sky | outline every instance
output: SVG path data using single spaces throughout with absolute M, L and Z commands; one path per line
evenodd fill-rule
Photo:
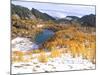
M 12 1 L 12 3 L 16 5 L 20 5 L 28 8 L 31 10 L 33 8 L 34 8 L 44 13 L 46 13 L 54 17 L 65 18 L 63 17 L 70 16 L 76 16 L 81 17 L 85 15 L 94 14 L 95 14 L 95 6 L 83 5 L 77 5 L 65 4 L 61 4 L 47 3 L 42 3 L 44 2 L 40 3 L 39 2 L 35 2 L 25 1 L 27 2 L 23 1 Z

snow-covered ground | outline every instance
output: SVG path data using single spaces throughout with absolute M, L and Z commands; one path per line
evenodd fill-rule
M 95 64 L 91 64 L 93 63 L 85 59 L 81 59 L 83 58 L 81 57 L 74 58 L 70 56 L 70 55 L 66 53 L 67 54 L 63 54 L 62 56 L 55 58 L 49 58 L 49 61 L 47 63 L 43 63 L 39 62 L 37 58 L 32 60 L 32 61 L 24 63 L 23 62 L 17 63 L 13 63 L 12 66 L 12 74 L 25 73 L 31 73 L 46 72 L 50 72 L 61 71 L 76 70 L 82 70 L 91 69 L 95 69 Z
M 12 40 L 12 50 L 14 51 L 19 50 L 23 51 L 24 50 L 25 51 L 35 49 L 39 48 L 38 47 L 38 45 L 34 44 L 36 43 L 31 42 L 29 38 L 18 37 Z
M 77 70 L 82 70 L 91 69 L 95 69 L 95 64 L 94 64 L 88 60 L 81 58 L 83 57 L 78 57 L 74 58 L 67 53 L 65 53 L 60 56 L 56 58 L 47 58 L 50 60 L 46 63 L 44 63 L 38 62 L 40 61 L 36 58 L 35 58 L 29 62 L 19 62 L 13 63 L 11 67 L 12 67 L 12 74 L 27 73 L 34 73 L 45 72 L 49 72 L 62 71 Z M 30 39 L 25 38 L 21 38 L 19 37 L 13 40 L 12 41 L 12 50 L 28 50 L 32 49 L 32 45 L 33 43 L 28 40 Z M 33 57 L 37 56 L 37 54 L 33 54 Z M 48 52 L 47 54 L 49 54 Z

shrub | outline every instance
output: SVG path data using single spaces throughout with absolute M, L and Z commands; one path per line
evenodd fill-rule
M 61 55 L 61 54 L 59 50 L 52 49 L 51 53 L 51 57 L 55 57 L 53 58 L 58 57 Z
M 38 57 L 38 60 L 43 63 L 45 63 L 49 60 L 48 59 L 46 54 L 43 50 Z
M 34 50 L 31 52 L 36 53 L 40 53 L 40 50 Z
M 15 62 L 22 62 L 24 60 L 23 57 L 24 56 L 23 52 L 18 51 L 14 51 L 16 52 L 13 52 L 12 57 L 12 61 Z

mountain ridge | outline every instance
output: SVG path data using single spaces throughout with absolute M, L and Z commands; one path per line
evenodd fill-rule
M 81 24 L 82 26 L 86 25 L 84 26 L 91 26 L 95 27 L 96 25 L 96 20 L 95 22 L 96 17 L 97 16 L 93 14 L 85 15 L 80 18 L 76 16 L 71 15 L 73 16 L 67 16 L 64 18 L 60 18 L 56 17 L 58 18 L 48 15 L 50 14 L 44 13 L 34 8 L 31 9 L 31 10 L 26 7 L 25 7 L 18 5 L 11 4 L 11 7 L 12 11 L 11 9 L 12 15 L 14 15 L 18 17 L 16 18 L 20 17 L 22 19 L 39 19 L 43 21 L 50 21 L 50 20 L 57 23 L 63 23 L 67 24 L 65 23 L 77 22 Z

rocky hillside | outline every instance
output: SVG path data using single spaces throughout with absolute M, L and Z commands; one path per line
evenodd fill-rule
M 28 8 L 17 5 L 11 4 L 11 11 L 12 15 L 16 15 L 20 17 L 22 19 L 35 19 L 35 17 Z
M 45 13 L 43 13 L 39 11 L 36 9 L 32 8 L 31 12 L 33 13 L 31 14 L 34 14 L 36 18 L 41 19 L 45 21 L 51 20 L 54 21 L 56 19 L 51 16 Z
M 43 13 L 39 11 L 38 10 L 33 8 L 30 10 L 28 8 L 17 5 L 11 4 L 11 7 L 12 11 L 11 9 L 12 15 L 16 15 L 20 17 L 22 19 L 40 19 L 45 21 L 49 20 L 53 20 L 52 21 L 56 19 L 51 16 L 45 13 Z
M 91 26 L 95 27 L 96 25 L 96 15 L 90 14 L 91 15 L 86 15 L 79 19 L 79 21 L 83 24 L 81 25 Z

